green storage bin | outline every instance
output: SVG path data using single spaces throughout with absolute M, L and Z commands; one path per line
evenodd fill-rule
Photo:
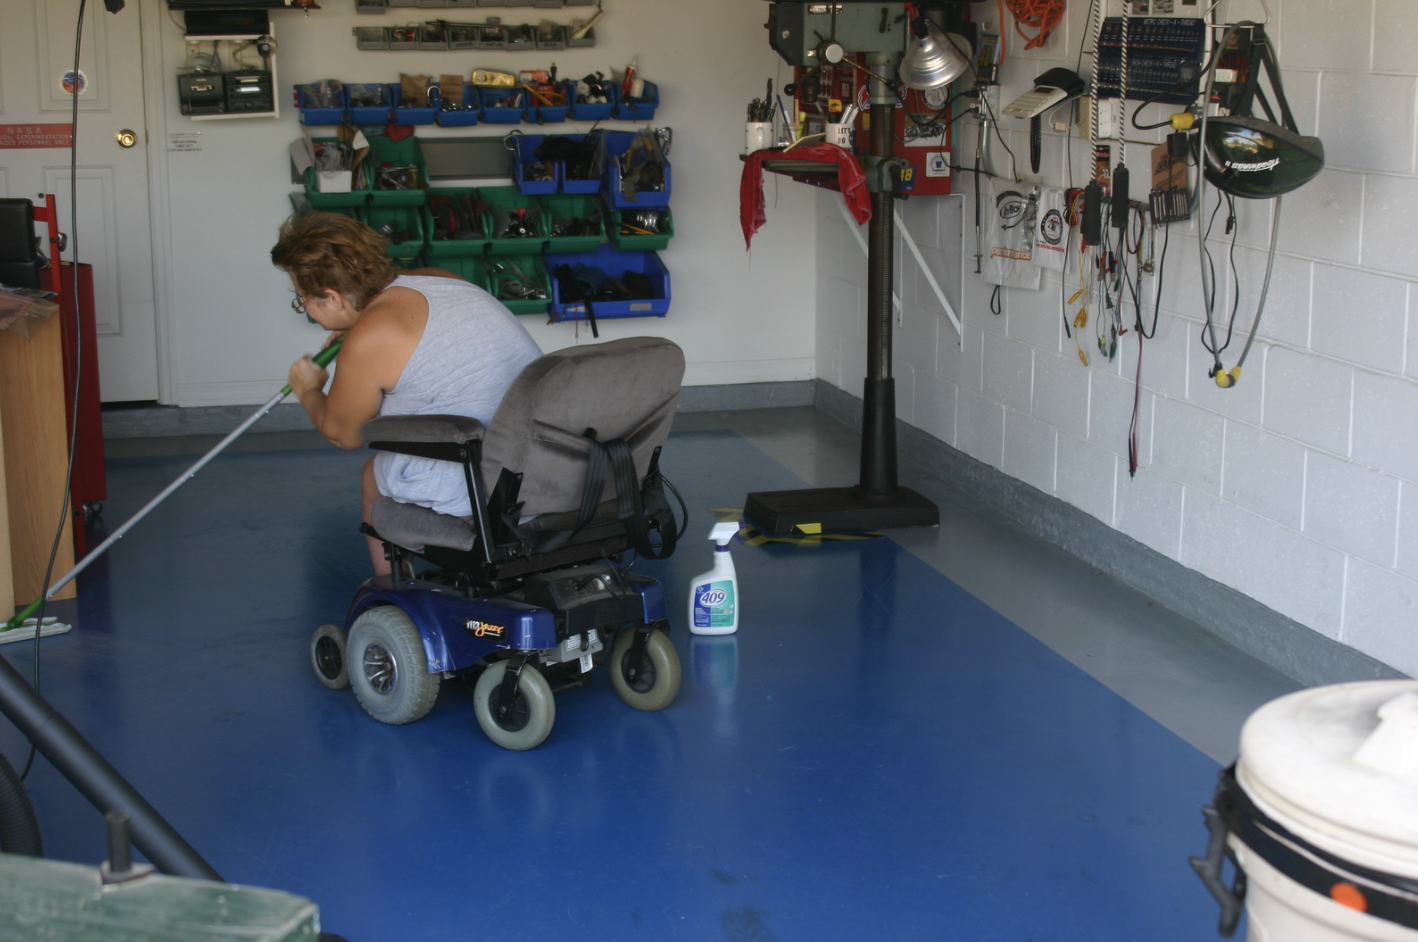
M 371 204 L 364 212 L 365 222 L 372 228 L 389 237 L 391 242 L 386 251 L 397 263 L 422 257 L 425 245 L 422 206 L 394 206 Z
M 489 292 L 500 301 L 514 314 L 546 314 L 552 300 L 551 279 L 546 265 L 539 255 L 509 257 L 491 257 L 486 260 Z M 532 286 L 531 293 L 523 286 Z
M 427 253 L 430 259 L 459 258 L 481 256 L 488 245 L 485 215 L 480 207 L 481 197 L 475 188 L 455 188 L 430 188 L 427 192 L 427 203 L 424 209 L 424 223 L 427 236 Z M 470 222 L 474 235 L 468 235 Z
M 569 253 L 591 251 L 606 240 L 605 211 L 597 197 L 589 194 L 562 194 L 542 196 L 541 201 L 548 218 L 547 252 Z
M 486 213 L 484 229 L 489 239 L 489 253 L 493 255 L 539 255 L 544 249 L 548 234 L 546 213 L 539 198 L 522 194 L 515 186 L 483 187 L 478 191 L 489 208 Z
M 611 211 L 607 228 L 610 241 L 618 249 L 625 251 L 658 251 L 666 248 L 670 239 L 674 235 L 672 213 L 669 207 L 655 208 L 648 207 L 637 210 Z M 643 213 L 657 220 L 654 227 L 644 225 L 645 220 L 635 218 Z M 634 230 L 654 228 L 659 231 L 646 234 Z
M 418 139 L 412 136 L 396 141 L 377 136 L 370 138 L 371 150 L 365 162 L 370 165 L 371 187 L 369 193 L 369 202 L 374 205 L 391 206 L 422 206 L 425 202 L 428 182 L 427 165 Z M 411 168 L 401 172 L 396 168 Z
M 304 186 L 311 208 L 318 211 L 339 211 L 352 207 L 362 206 L 369 201 L 371 193 L 368 170 L 368 154 L 358 170 L 354 171 L 350 191 L 329 192 L 318 189 L 315 167 L 308 167 L 304 172 Z M 324 138 L 312 138 L 312 142 L 318 150 L 321 146 L 340 143 L 336 138 L 326 137 Z
M 430 259 L 430 266 L 450 271 L 483 289 L 488 291 L 490 276 L 484 260 L 480 255 L 476 257 L 442 257 Z

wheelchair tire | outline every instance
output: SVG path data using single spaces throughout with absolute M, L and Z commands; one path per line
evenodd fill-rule
M 519 676 L 515 702 L 503 708 L 501 686 L 509 662 L 500 661 L 487 667 L 477 681 L 475 688 L 475 710 L 479 724 L 487 736 L 496 744 L 512 751 L 525 751 L 536 747 L 547 737 L 555 721 L 555 699 L 549 684 L 539 670 L 531 664 L 524 665 Z
M 403 725 L 420 719 L 432 709 L 437 697 L 441 675 L 429 672 L 422 637 L 408 615 L 397 607 L 387 605 L 367 609 L 358 616 L 351 627 L 347 644 L 347 660 L 350 683 L 364 709 L 375 719 L 390 725 Z
M 310 645 L 311 663 L 317 677 L 323 685 L 335 691 L 349 686 L 348 664 L 346 651 L 347 641 L 343 627 L 332 624 L 326 624 L 319 627 L 313 634 Z
M 664 709 L 676 698 L 681 682 L 681 666 L 676 650 L 666 635 L 658 629 L 652 630 L 648 636 L 644 654 L 639 665 L 631 665 L 631 650 L 637 630 L 628 627 L 619 633 L 613 646 L 610 663 L 613 685 L 624 702 L 640 711 L 653 712 Z

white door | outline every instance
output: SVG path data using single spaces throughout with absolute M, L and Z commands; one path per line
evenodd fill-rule
M 101 397 L 105 402 L 158 399 L 158 367 L 148 189 L 148 142 L 145 127 L 140 2 L 130 0 L 119 14 L 108 13 L 102 0 L 88 0 L 80 40 L 81 89 L 77 137 L 77 174 L 71 174 L 66 127 L 72 118 L 73 100 L 65 84 L 73 71 L 79 0 L 4 0 L 5 13 L 0 31 L 0 196 L 35 199 L 42 192 L 56 195 L 61 228 L 71 239 L 63 258 L 93 265 Z M 77 233 L 71 223 L 71 176 L 77 176 Z M 125 147 L 118 139 L 125 130 L 133 133 L 132 145 Z

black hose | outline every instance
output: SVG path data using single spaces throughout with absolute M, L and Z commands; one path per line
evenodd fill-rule
M 43 857 L 42 843 L 39 825 L 34 809 L 24 785 L 4 755 L 0 752 L 0 852 L 33 857 Z
M 0 657 L 0 710 L 71 783 L 100 811 L 123 810 L 131 816 L 133 841 L 158 869 L 170 875 L 220 881 L 221 877 L 67 720 L 36 692 L 5 658 Z

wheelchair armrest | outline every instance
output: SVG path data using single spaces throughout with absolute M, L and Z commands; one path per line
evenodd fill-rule
M 433 415 L 396 415 L 375 417 L 361 427 L 361 438 L 364 443 L 375 449 L 461 462 L 467 459 L 460 449 L 469 442 L 481 441 L 486 428 L 479 419 L 464 416 L 431 414 Z

